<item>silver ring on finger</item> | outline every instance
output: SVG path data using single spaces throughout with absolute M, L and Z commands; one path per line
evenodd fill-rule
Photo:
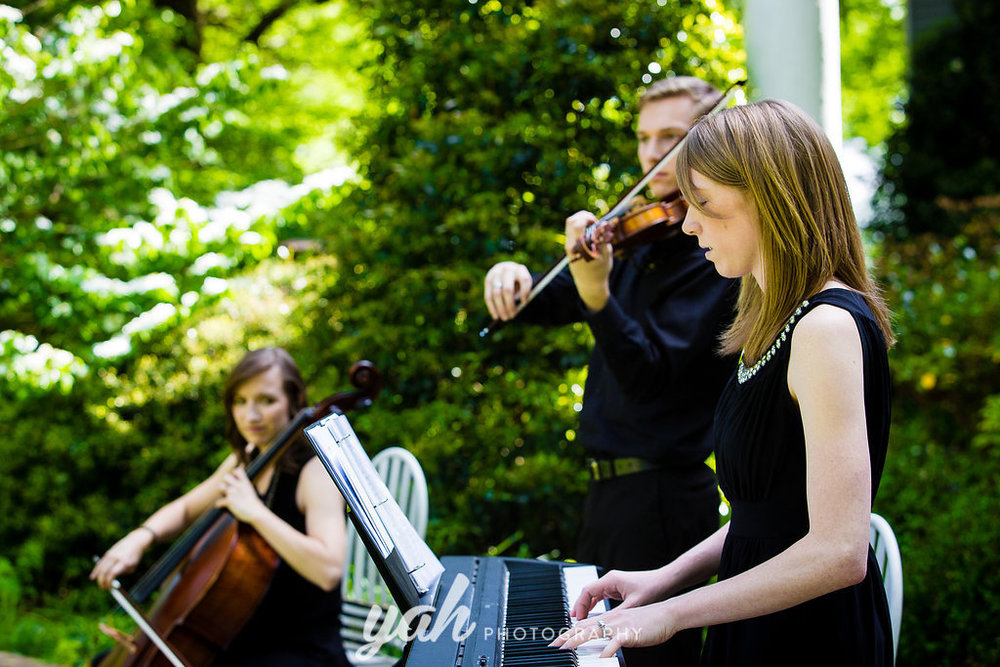
M 597 623 L 601 630 L 601 634 L 602 638 L 609 638 L 609 630 L 610 630 L 607 626 L 602 620 L 598 619 Z M 613 634 L 613 629 L 612 632 Z
M 496 289 L 502 289 L 503 285 L 504 284 L 500 281 L 495 281 L 493 284 L 493 288 Z

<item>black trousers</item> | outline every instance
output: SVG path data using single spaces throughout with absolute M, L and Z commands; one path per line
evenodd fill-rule
M 669 562 L 716 531 L 719 526 L 719 496 L 714 473 L 703 463 L 683 469 L 664 469 L 631 474 L 607 480 L 593 481 L 589 485 L 576 557 L 579 562 L 595 564 L 605 569 L 634 570 L 655 569 Z M 693 667 L 699 663 L 702 640 L 702 629 L 690 629 L 679 633 L 663 645 L 623 651 L 627 667 Z

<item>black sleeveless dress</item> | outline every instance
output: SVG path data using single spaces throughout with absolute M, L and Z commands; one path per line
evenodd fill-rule
M 270 587 L 253 617 L 225 651 L 213 662 L 213 666 L 270 667 L 309 667 L 323 665 L 330 667 L 350 667 L 340 636 L 341 595 L 339 586 L 328 593 L 305 579 L 283 561 L 279 566 Z M 298 508 L 294 498 L 300 474 L 279 471 L 275 475 L 267 494 L 272 512 L 300 531 L 305 532 L 305 518 Z
M 732 516 L 719 567 L 720 581 L 737 575 L 777 555 L 806 534 L 809 526 L 806 498 L 805 444 L 800 414 L 789 393 L 786 380 L 794 321 L 819 304 L 831 304 L 851 313 L 857 325 L 863 348 L 865 405 L 872 476 L 872 499 L 876 495 L 885 459 L 889 428 L 891 389 L 884 337 L 862 296 L 845 289 L 829 289 L 805 301 L 760 363 L 748 369 L 741 364 L 724 391 L 716 410 L 716 458 L 719 484 L 731 503 Z M 741 667 L 790 664 L 826 665 L 840 667 L 891 666 L 893 662 L 889 614 L 879 568 L 869 547 L 867 577 L 861 582 L 775 614 L 709 627 L 702 659 L 702 666 L 737 665 Z

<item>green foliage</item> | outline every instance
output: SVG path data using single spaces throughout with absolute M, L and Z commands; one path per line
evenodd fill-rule
M 861 137 L 872 147 L 882 145 L 904 117 L 901 110 L 905 89 L 905 76 L 908 63 L 904 24 L 905 12 L 905 0 L 841 0 L 839 4 L 841 21 L 842 103 L 844 137 Z
M 356 58 L 370 58 L 364 73 L 369 103 L 340 144 L 364 172 L 361 180 L 337 190 L 318 188 L 266 210 L 199 203 L 266 177 L 295 176 L 296 136 L 323 136 L 301 118 L 309 110 L 305 58 L 329 23 L 297 12 L 261 39 L 261 49 L 205 47 L 220 63 L 199 64 L 169 46 L 184 27 L 176 15 L 151 13 L 131 3 L 75 9 L 32 34 L 15 20 L 3 24 L 19 54 L 40 69 L 53 62 L 57 81 L 29 77 L 4 84 L 27 99 L 4 107 L 3 145 L 5 161 L 31 156 L 30 170 L 6 162 L 3 174 L 19 179 L 3 192 L 3 370 L 19 369 L 18 381 L 0 388 L 0 423 L 6 424 L 0 465 L 0 502 L 17 510 L 0 519 L 0 554 L 14 564 L 28 604 L 102 610 L 106 598 L 85 581 L 91 558 L 154 509 L 204 476 L 222 456 L 219 388 L 224 372 L 247 347 L 282 343 L 303 366 L 315 397 L 344 388 L 344 371 L 358 358 L 371 358 L 387 375 L 386 395 L 352 420 L 370 450 L 401 443 L 420 456 L 430 480 L 433 514 L 428 539 L 440 553 L 570 554 L 585 477 L 572 443 L 589 337 L 582 326 L 553 334 L 512 327 L 483 342 L 475 335 L 487 318 L 479 285 L 486 266 L 509 253 L 540 268 L 556 254 L 563 217 L 579 208 L 603 209 L 636 178 L 631 109 L 637 87 L 651 71 L 692 73 L 722 84 L 741 76 L 738 25 L 716 2 L 614 7 L 592 3 L 369 3 L 355 12 L 371 30 Z M 307 234 L 323 243 L 321 254 L 299 253 L 294 263 L 267 259 L 282 237 Z M 118 51 L 82 64 L 71 58 L 84 41 L 114 37 Z M 111 357 L 102 346 L 125 329 L 127 353 Z M 163 304 L 172 308 L 149 326 L 128 325 Z M 273 77 L 275 63 L 297 67 L 287 80 Z M 358 99 L 312 100 L 319 105 L 358 106 Z M 302 115 L 276 120 L 303 99 Z
M 880 228 L 899 237 L 931 231 L 947 235 L 955 233 L 964 219 L 942 203 L 941 199 L 962 200 L 1000 192 L 1000 172 L 996 157 L 1000 151 L 1000 91 L 995 84 L 995 69 L 1000 53 L 1000 47 L 991 29 L 1000 17 L 1000 5 L 978 0 L 954 0 L 957 18 L 920 36 L 912 48 L 910 96 L 906 106 L 906 122 L 890 139 L 879 200 L 882 210 Z
M 953 239 L 926 234 L 886 244 L 883 258 L 888 295 L 897 315 L 895 326 L 900 341 L 892 353 L 895 393 L 892 441 L 876 509 L 889 518 L 900 541 L 904 569 L 905 593 L 899 663 L 910 665 L 991 665 L 1000 660 L 996 637 L 1000 635 L 1000 562 L 995 547 L 1000 540 L 995 480 L 1000 474 L 1000 335 L 995 326 L 1000 317 L 995 285 L 1000 273 L 1000 211 L 988 200 L 950 213 L 968 221 Z
M 906 106 L 906 122 L 890 137 L 882 184 L 877 199 L 877 236 L 884 238 L 883 259 L 889 297 L 896 312 L 899 343 L 892 356 L 896 391 L 893 439 L 877 507 L 892 521 L 901 545 L 906 586 L 899 663 L 911 665 L 990 665 L 1000 660 L 996 637 L 1000 635 L 1000 585 L 995 545 L 1000 539 L 995 479 L 1000 473 L 997 432 L 1000 397 L 996 286 L 1000 271 L 1000 225 L 995 194 L 1000 186 L 994 157 L 997 151 L 995 65 L 998 46 L 988 30 L 998 13 L 994 3 L 955 0 L 957 18 L 922 36 L 912 46 L 910 96 Z
M 351 119 L 364 108 L 366 83 L 361 74 L 362 65 L 373 57 L 376 45 L 366 38 L 365 27 L 352 3 L 334 0 L 264 3 L 248 0 L 201 0 L 198 9 L 209 17 L 203 24 L 202 58 L 207 62 L 227 61 L 235 54 L 250 48 L 268 68 L 284 73 L 288 80 L 273 95 L 255 96 L 246 112 L 259 126 L 277 128 L 296 140 L 282 143 L 278 148 L 307 173 L 354 163 L 354 157 L 339 150 L 337 137 L 355 132 Z M 287 10 L 261 32 L 262 23 L 280 9 Z
M 294 144 L 298 134 L 256 126 L 253 105 L 274 98 L 283 83 L 246 51 L 229 61 L 199 65 L 171 45 L 181 25 L 176 16 L 131 1 L 74 7 L 29 30 L 9 7 L 0 7 L 0 92 L 6 100 L 0 112 L 0 371 L 6 380 L 0 386 L 0 507 L 17 509 L 0 516 L 0 555 L 15 565 L 25 601 L 46 593 L 63 597 L 84 584 L 91 559 L 140 518 L 199 479 L 217 462 L 222 449 L 218 395 L 220 378 L 246 347 L 278 339 L 272 324 L 277 281 L 255 279 L 251 269 L 276 250 L 284 219 L 274 211 L 320 185 L 291 187 L 264 177 L 297 176 L 300 170 L 271 147 Z M 222 188 L 237 188 L 257 184 L 203 206 L 191 197 L 212 201 Z
M 0 268 L 0 330 L 13 330 L 40 342 L 73 355 L 82 365 L 101 364 L 101 344 L 120 332 L 148 330 L 153 322 L 179 322 L 200 302 L 213 301 L 212 280 L 229 276 L 246 264 L 273 251 L 274 233 L 247 211 L 202 209 L 190 197 L 207 199 L 223 188 L 239 188 L 267 177 L 298 173 L 277 158 L 262 165 L 249 151 L 270 152 L 270 146 L 291 140 L 253 127 L 241 106 L 256 95 L 267 95 L 277 82 L 262 75 L 252 57 L 199 67 L 188 75 L 182 59 L 163 47 L 175 30 L 169 15 L 156 15 L 132 2 L 75 7 L 37 36 L 12 19 L 8 9 L 0 22 L 6 52 L 0 72 L 0 94 L 7 100 L 0 111 Z
M 667 73 L 696 74 L 721 85 L 743 76 L 740 29 L 731 11 L 713 0 L 660 3 L 464 0 L 303 4 L 250 45 L 243 40 L 257 3 L 210 1 L 202 62 L 175 46 L 186 27 L 178 16 L 135 2 L 89 5 L 25 25 L 0 10 L 0 90 L 0 372 L 0 508 L 0 646 L 69 664 L 103 647 L 92 622 L 111 604 L 86 578 L 91 558 L 156 508 L 205 476 L 222 457 L 220 390 L 225 372 L 249 346 L 285 345 L 300 362 L 315 399 L 346 388 L 345 370 L 357 359 L 370 358 L 386 375 L 386 389 L 373 406 L 350 417 L 370 453 L 391 445 L 404 445 L 420 458 L 430 482 L 432 515 L 427 539 L 438 552 L 571 557 L 585 481 L 574 432 L 590 339 L 585 326 L 548 331 L 514 323 L 483 340 L 482 275 L 493 262 L 510 257 L 540 269 L 559 255 L 562 220 L 578 208 L 602 211 L 637 178 L 632 131 L 636 86 Z M 996 501 L 992 489 L 1000 444 L 1000 389 L 997 385 L 997 213 L 983 206 L 948 213 L 966 222 L 956 236 L 890 239 L 880 249 L 881 268 L 901 339 L 892 356 L 897 395 L 891 450 L 876 510 L 890 518 L 902 545 L 907 589 L 900 664 L 991 664 L 997 661 Z M 845 63 L 849 125 L 874 144 L 883 133 L 876 110 L 897 91 L 888 84 L 871 97 Z M 354 164 L 360 176 L 296 185 L 304 168 Z M 856 0 L 843 3 L 845 26 L 861 11 L 882 9 Z M 870 38 L 845 39 L 845 56 L 870 52 Z M 298 236 L 314 242 L 288 251 L 281 242 Z M 124 334 L 123 355 L 102 346 Z M 876 75 L 889 82 L 895 59 Z
M 70 600 L 57 600 L 51 605 L 42 605 L 43 609 L 25 612 L 22 608 L 14 607 L 9 595 L 19 587 L 16 574 L 8 561 L 0 558 L 0 649 L 24 655 L 43 656 L 52 664 L 80 664 L 82 659 L 95 655 L 104 648 L 95 635 L 95 622 L 93 616 L 76 613 Z
M 380 54 L 369 70 L 371 111 L 352 144 L 366 187 L 353 192 L 330 217 L 319 207 L 310 222 L 346 270 L 319 295 L 329 319 L 316 319 L 307 339 L 334 350 L 354 349 L 387 370 L 391 378 L 389 395 L 356 421 L 375 448 L 400 443 L 417 453 L 430 479 L 433 513 L 428 539 L 439 552 L 553 554 L 571 557 L 585 480 L 578 449 L 572 445 L 576 403 L 590 341 L 585 327 L 548 332 L 515 324 L 484 340 L 476 333 L 488 321 L 480 284 L 490 264 L 511 256 L 541 270 L 562 251 L 558 239 L 566 215 L 581 208 L 603 210 L 638 176 L 633 133 L 635 90 L 655 72 L 697 74 L 722 86 L 741 75 L 738 24 L 715 3 L 512 2 L 368 2 L 366 10 Z
M 16 572 L 12 564 L 6 558 L 0 558 L 0 618 L 8 619 L 13 617 L 18 604 L 21 599 L 21 585 Z

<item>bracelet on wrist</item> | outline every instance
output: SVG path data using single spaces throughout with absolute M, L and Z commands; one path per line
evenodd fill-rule
M 144 529 L 149 532 L 152 537 L 154 543 L 158 541 L 158 535 L 154 529 L 149 526 L 145 524 L 141 524 L 136 530 L 140 529 Z

